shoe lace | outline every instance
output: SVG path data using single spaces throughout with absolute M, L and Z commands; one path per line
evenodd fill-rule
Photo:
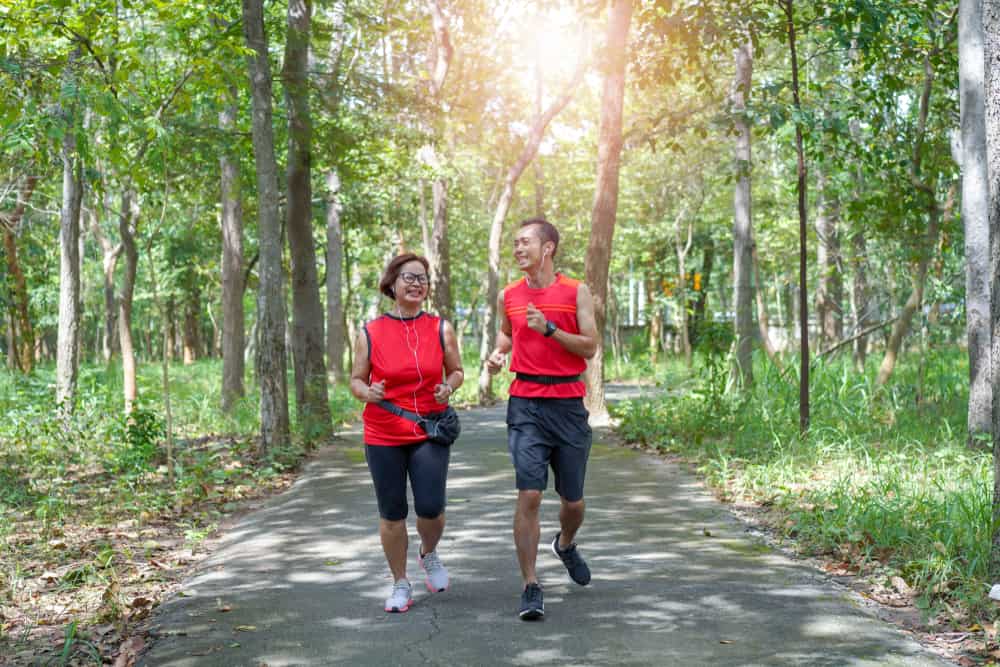
M 422 556 L 422 563 L 424 567 L 428 572 L 437 570 L 443 567 L 435 550 Z
M 410 584 L 405 581 L 398 581 L 394 583 L 392 591 L 392 597 L 397 598 L 405 598 L 409 596 Z

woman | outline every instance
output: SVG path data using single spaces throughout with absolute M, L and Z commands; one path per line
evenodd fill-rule
M 461 386 L 464 376 L 455 331 L 448 322 L 421 309 L 429 290 L 429 265 L 425 258 L 408 252 L 390 260 L 379 284 L 381 293 L 394 301 L 391 311 L 364 325 L 364 335 L 357 339 L 350 385 L 353 395 L 367 404 L 363 412 L 365 452 L 375 489 L 380 516 L 380 539 L 395 583 L 384 607 L 390 613 L 406 612 L 412 603 L 412 590 L 405 571 L 408 545 L 406 479 L 409 475 L 417 518 L 417 531 L 421 540 L 417 562 L 424 571 L 427 588 L 432 592 L 446 591 L 450 579 L 435 550 L 445 527 L 445 491 L 450 448 L 428 441 L 425 433 L 417 423 L 388 411 L 377 403 L 385 400 L 405 410 L 422 415 L 439 412 L 446 408 L 450 396 Z

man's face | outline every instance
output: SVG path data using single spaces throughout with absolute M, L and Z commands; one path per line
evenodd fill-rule
M 514 257 L 519 269 L 524 270 L 540 266 L 546 254 L 551 252 L 551 243 L 543 244 L 536 225 L 529 225 L 519 229 L 514 239 Z

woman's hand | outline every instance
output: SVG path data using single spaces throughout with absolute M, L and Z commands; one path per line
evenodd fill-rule
M 384 399 L 385 391 L 385 380 L 382 380 L 377 383 L 373 383 L 369 385 L 365 401 L 371 403 L 377 403 Z
M 443 404 L 448 402 L 449 398 L 454 392 L 454 390 L 450 384 L 444 382 L 437 385 L 435 388 L 434 396 L 436 401 Z

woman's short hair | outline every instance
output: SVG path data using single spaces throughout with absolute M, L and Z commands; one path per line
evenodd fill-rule
M 413 261 L 418 261 L 423 265 L 429 276 L 430 270 L 428 261 L 425 257 L 412 253 L 403 253 L 391 259 L 386 266 L 379 284 L 380 293 L 391 299 L 395 299 L 393 286 L 400 274 L 404 265 Z

